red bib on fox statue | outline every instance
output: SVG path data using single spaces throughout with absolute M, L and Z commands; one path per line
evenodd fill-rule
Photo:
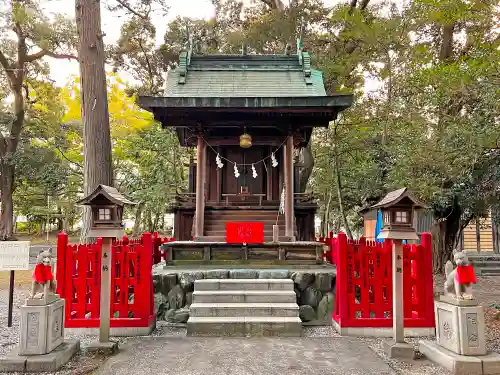
M 466 284 L 476 283 L 476 278 L 473 267 L 472 265 L 465 265 L 463 266 L 457 266 L 457 281 L 461 284 Z
M 42 263 L 36 265 L 33 273 L 33 277 L 36 282 L 42 284 L 46 283 L 47 281 L 51 281 L 53 280 L 53 276 L 50 265 L 45 265 Z

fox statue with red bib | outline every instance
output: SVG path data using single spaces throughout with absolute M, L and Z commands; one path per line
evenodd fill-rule
M 53 254 L 52 254 L 51 250 L 45 250 L 40 252 L 37 258 L 37 263 L 33 272 L 32 288 L 30 298 L 35 299 L 44 299 L 48 304 L 50 297 L 57 297 L 55 294 L 55 284 L 54 277 L 52 273 Z
M 465 251 L 459 251 L 455 249 L 453 252 L 454 261 L 457 266 L 454 269 L 452 262 L 448 261 L 445 266 L 446 280 L 444 285 L 445 295 L 450 295 L 459 300 L 472 300 L 473 298 L 471 288 L 471 284 L 476 284 L 476 278 L 473 267 L 470 263 Z

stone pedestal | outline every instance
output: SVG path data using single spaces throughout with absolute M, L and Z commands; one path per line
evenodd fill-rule
M 40 355 L 49 353 L 64 342 L 64 299 L 58 299 L 47 305 L 37 305 L 30 300 L 25 305 L 20 308 L 21 312 L 20 334 L 19 355 Z
M 437 300 L 435 303 L 436 329 L 436 336 L 437 344 L 459 355 L 486 355 L 484 310 L 482 306 L 458 306 L 461 301 L 457 301 L 457 305 Z
M 67 363 L 71 358 L 80 348 L 80 344 L 78 340 L 64 340 L 64 309 L 65 303 L 64 299 L 60 299 L 56 296 L 50 296 L 48 300 L 52 302 L 45 305 L 44 300 L 28 299 L 25 305 L 21 307 L 20 341 L 18 348 L 14 348 L 6 357 L 0 358 L 0 372 L 32 372 L 36 373 L 43 372 L 54 372 Z
M 436 342 L 422 341 L 418 344 L 420 352 L 432 361 L 448 369 L 455 375 L 487 375 L 500 374 L 500 355 L 496 353 L 487 353 L 485 343 L 485 332 L 484 309 L 473 300 L 457 300 L 449 296 L 442 296 L 440 301 L 435 301 L 436 333 Z

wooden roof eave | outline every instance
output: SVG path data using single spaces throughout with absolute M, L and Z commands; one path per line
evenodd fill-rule
M 334 109 L 341 111 L 350 107 L 353 101 L 353 94 L 342 94 L 333 96 L 286 97 L 161 97 L 139 96 L 139 105 L 144 109 L 154 112 L 157 108 L 190 110 L 205 111 L 236 110 L 248 112 L 260 111 L 267 109 L 278 110 L 284 112 L 328 112 Z

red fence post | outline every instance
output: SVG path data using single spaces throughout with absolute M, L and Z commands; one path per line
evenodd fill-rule
M 426 274 L 420 276 L 425 278 L 425 294 L 424 292 L 425 303 L 426 319 L 431 323 L 433 328 L 435 326 L 434 307 L 434 300 L 433 277 L 433 267 L 432 238 L 432 234 L 427 232 L 421 235 L 421 243 L 424 248 L 425 254 L 423 258 L 424 260 L 424 266 L 422 268 Z
M 151 255 L 153 251 L 153 238 L 151 233 L 147 232 L 142 235 L 142 260 L 140 266 L 141 268 L 139 272 L 142 274 L 141 282 L 143 285 L 141 288 L 141 294 L 142 296 L 140 300 L 139 311 L 140 311 L 139 316 L 147 320 L 154 310 L 153 290 L 152 277 L 152 265 L 153 258 Z
M 56 267 L 56 293 L 60 296 L 64 296 L 65 278 L 65 272 L 66 266 L 65 268 L 66 258 L 65 254 L 68 246 L 68 235 L 63 232 L 58 234 L 57 242 Z
M 342 326 L 342 320 L 348 320 L 349 316 L 348 302 L 347 267 L 347 238 L 346 233 L 340 232 L 337 237 L 337 252 L 336 256 L 337 262 L 336 291 L 336 299 L 338 302 L 338 313 L 337 322 L 339 326 Z

